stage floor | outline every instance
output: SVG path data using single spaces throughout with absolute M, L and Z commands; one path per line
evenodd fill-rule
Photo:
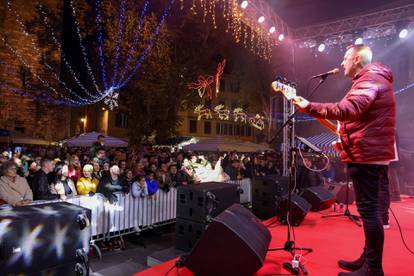
M 329 214 L 331 210 L 319 212 L 309 212 L 302 224 L 295 228 L 296 242 L 297 247 L 312 247 L 313 252 L 304 254 L 306 268 L 310 275 L 321 276 L 336 276 L 340 270 L 337 265 L 337 261 L 341 258 L 350 260 L 358 257 L 362 250 L 363 244 L 363 228 L 357 226 L 346 217 L 326 218 L 321 218 L 321 214 Z M 383 264 L 385 275 L 390 276 L 414 275 L 414 256 L 404 247 L 395 218 L 390 214 L 390 222 L 391 228 L 385 231 L 385 240 Z M 414 251 L 414 198 L 403 197 L 401 202 L 393 202 L 391 206 L 401 226 L 406 243 Z M 281 251 L 274 251 L 267 254 L 263 267 L 255 275 L 289 274 L 282 267 L 283 262 L 292 260 L 288 252 Z M 271 248 L 283 246 L 286 239 L 286 226 L 274 225 L 269 228 L 272 234 Z M 133 275 L 138 276 L 157 276 L 164 275 L 174 265 L 175 259 Z M 184 268 L 179 271 L 179 276 L 194 275 Z M 353 214 L 357 214 L 356 208 L 353 204 L 350 209 Z M 178 275 L 177 270 L 173 269 L 168 275 Z M 265 225 L 273 220 L 264 221 Z M 238 252 L 234 252 L 236 259 Z

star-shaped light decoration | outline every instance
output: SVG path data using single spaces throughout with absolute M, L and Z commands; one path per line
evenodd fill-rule
M 46 216 L 60 216 L 60 212 L 57 210 L 56 210 L 49 206 L 46 206 L 42 208 L 40 207 L 32 207 L 32 209 Z
M 33 251 L 40 246 L 42 242 L 38 238 L 43 228 L 42 224 L 37 225 L 31 232 L 29 225 L 26 224 L 23 233 L 19 242 L 19 248 L 13 248 L 14 254 L 9 260 L 9 265 L 13 265 L 16 261 L 17 262 L 22 256 L 26 265 L 26 266 L 30 266 L 32 262 Z
M 55 227 L 55 234 L 52 245 L 51 243 L 49 247 L 49 252 L 56 251 L 56 256 L 57 254 L 58 259 L 60 259 L 64 256 L 63 255 L 64 244 L 67 243 L 66 237 L 67 238 L 68 225 L 64 226 L 66 227 L 61 228 L 59 224 L 56 224 Z
M 265 126 L 264 119 L 264 117 L 259 114 L 255 114 L 257 115 L 253 118 L 250 118 L 249 121 L 250 125 L 256 128 L 256 129 L 263 130 Z
M 20 212 L 16 212 L 16 209 L 10 206 L 5 206 L 7 207 L 0 208 L 0 211 L 1 217 L 13 217 L 18 218 L 24 212 L 18 211 Z
M 9 226 L 8 228 L 9 224 L 13 221 L 9 219 L 5 219 L 0 221 L 0 243 L 2 242 L 2 238 L 4 234 L 5 234 L 10 230 L 11 230 Z
M 118 107 L 119 94 L 115 89 L 114 87 L 110 87 L 106 92 L 107 96 L 104 98 L 104 102 L 108 107 L 111 110 Z

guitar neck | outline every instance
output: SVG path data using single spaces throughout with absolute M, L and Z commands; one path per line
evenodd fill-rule
M 317 120 L 331 132 L 336 135 L 338 135 L 337 126 L 336 124 L 329 120 L 325 119 L 321 119 L 317 118 Z

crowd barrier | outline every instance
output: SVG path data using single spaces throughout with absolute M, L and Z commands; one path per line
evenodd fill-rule
M 140 197 L 135 198 L 132 194 L 115 193 L 115 198 L 111 202 L 102 195 L 98 193 L 92 196 L 77 196 L 64 200 L 67 202 L 90 209 L 91 211 L 91 244 L 94 245 L 98 241 L 106 240 L 116 237 L 121 237 L 127 234 L 139 232 L 146 229 L 168 224 L 175 222 L 176 217 L 177 199 L 177 189 L 172 188 L 167 192 L 158 189 L 156 194 L 152 196 Z M 244 180 L 230 181 L 228 183 L 238 184 L 243 191 L 240 195 L 240 203 L 246 203 L 251 202 L 251 179 L 242 179 Z M 62 201 L 60 200 L 52 201 L 36 201 L 32 204 L 50 203 Z

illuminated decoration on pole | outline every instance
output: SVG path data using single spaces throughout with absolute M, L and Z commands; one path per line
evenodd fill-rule
M 214 111 L 218 116 L 220 120 L 229 120 L 230 118 L 230 113 L 231 113 L 229 109 L 224 106 L 224 105 L 221 104 L 214 107 Z
M 212 117 L 211 110 L 203 105 L 204 104 L 199 104 L 201 105 L 196 106 L 193 113 L 198 114 L 197 120 L 201 120 L 204 116 L 204 119 L 212 119 Z
M 260 130 L 263 130 L 265 126 L 264 119 L 265 118 L 261 115 L 259 114 L 255 114 L 257 115 L 253 118 L 249 118 L 249 121 L 250 125 Z
M 217 71 L 215 76 L 216 88 L 216 97 L 219 94 L 220 90 L 220 78 L 224 71 L 225 66 L 226 64 L 226 60 L 224 59 L 223 61 L 218 64 Z
M 243 109 L 244 108 L 238 107 L 233 110 L 234 121 L 237 122 L 240 120 L 240 122 L 245 123 L 247 123 L 247 117 L 248 117 L 246 113 Z
M 202 99 L 207 91 L 207 95 L 211 100 L 213 95 L 212 93 L 211 84 L 212 84 L 214 80 L 213 76 L 199 76 L 197 81 L 192 83 L 187 84 L 187 86 L 190 90 L 191 89 L 197 90 L 200 97 Z

